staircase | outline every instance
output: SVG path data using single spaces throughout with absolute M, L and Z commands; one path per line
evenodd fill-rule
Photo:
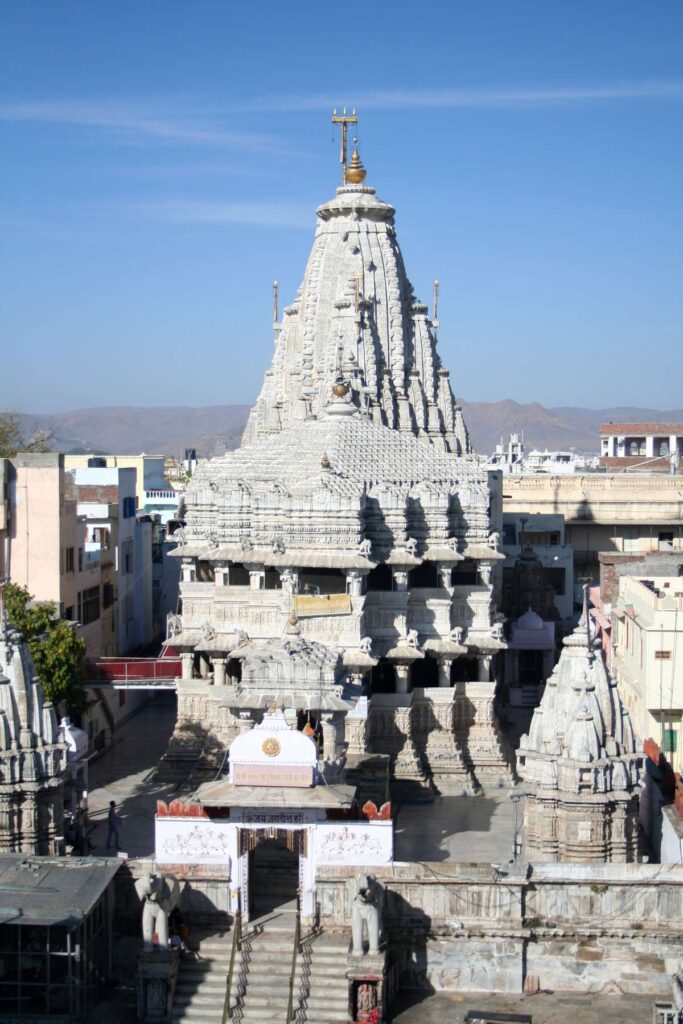
M 286 1024 L 289 1000 L 291 971 L 296 931 L 296 913 L 289 911 L 274 911 L 246 927 L 242 939 L 242 946 L 235 965 L 232 992 L 232 1020 L 240 1024 Z
M 348 1008 L 348 984 L 345 973 L 349 942 L 348 934 L 322 932 L 314 936 L 306 936 L 302 941 L 297 963 L 297 973 L 295 993 L 298 998 L 298 1005 L 294 1017 L 296 1024 L 346 1024 L 349 1019 Z
M 191 946 L 202 957 L 198 961 L 190 954 L 182 955 L 172 1011 L 172 1024 L 221 1024 L 231 949 L 231 936 L 229 932 L 200 936 L 197 941 L 191 941 Z

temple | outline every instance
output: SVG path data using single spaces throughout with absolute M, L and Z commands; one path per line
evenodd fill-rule
M 428 797 L 433 791 L 465 793 L 512 782 L 512 768 L 495 718 L 492 658 L 505 647 L 501 617 L 494 604 L 500 576 L 501 477 L 472 456 L 465 426 L 437 351 L 436 322 L 413 294 L 397 241 L 393 209 L 368 186 L 358 151 L 354 150 L 334 199 L 318 207 L 315 239 L 299 292 L 276 326 L 276 352 L 238 450 L 199 464 L 186 493 L 186 526 L 180 535 L 182 614 L 172 620 L 169 641 L 182 655 L 184 670 L 178 685 L 178 721 L 165 761 L 169 767 L 195 762 L 210 749 L 220 753 L 276 703 L 295 727 L 309 726 L 321 733 L 323 763 L 356 766 L 373 754 L 385 758 L 395 790 Z
M 541 862 L 636 861 L 638 850 L 638 799 L 643 757 L 637 748 L 629 715 L 622 702 L 615 682 L 609 678 L 600 648 L 585 614 L 573 633 L 564 638 L 561 658 L 549 677 L 540 705 L 535 710 L 528 735 L 522 735 L 517 753 L 518 770 L 527 786 L 524 824 L 526 857 Z
M 59 852 L 63 842 L 63 776 L 66 766 L 66 745 L 60 732 L 54 705 L 45 699 L 29 650 L 21 635 L 4 622 L 3 606 L 0 594 L 0 852 L 22 852 L 30 854 L 51 854 Z

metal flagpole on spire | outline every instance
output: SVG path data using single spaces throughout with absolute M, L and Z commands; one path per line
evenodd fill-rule
M 277 280 L 273 283 L 273 320 L 274 338 L 276 345 L 279 338 L 280 329 L 279 318 L 279 284 Z
M 347 184 L 347 140 L 348 124 L 358 124 L 358 117 L 354 108 L 350 114 L 348 114 L 345 106 L 342 112 L 339 116 L 335 107 L 332 117 L 332 123 L 341 125 L 341 137 L 340 160 L 342 167 L 342 184 Z

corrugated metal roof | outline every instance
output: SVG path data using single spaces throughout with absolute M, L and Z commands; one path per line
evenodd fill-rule
M 116 858 L 85 857 L 81 858 L 63 858 L 32 856 L 24 854 L 1 854 L 0 859 L 0 921 L 4 923 L 34 925 L 76 924 L 89 913 L 121 867 L 122 861 Z

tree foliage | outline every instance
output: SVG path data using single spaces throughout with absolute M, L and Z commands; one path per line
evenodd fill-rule
M 10 582 L 5 588 L 5 599 L 8 621 L 24 636 L 35 664 L 36 670 L 46 697 L 56 704 L 63 704 L 68 711 L 76 713 L 84 710 L 87 702 L 83 683 L 85 647 L 84 639 L 77 636 L 72 625 L 66 620 L 56 617 L 53 606 L 49 603 L 32 604 L 32 595 L 24 588 Z
M 0 412 L 0 458 L 12 458 L 20 451 L 37 453 L 50 451 L 50 444 L 51 432 L 39 431 L 26 441 L 23 437 L 19 415 L 10 411 Z

